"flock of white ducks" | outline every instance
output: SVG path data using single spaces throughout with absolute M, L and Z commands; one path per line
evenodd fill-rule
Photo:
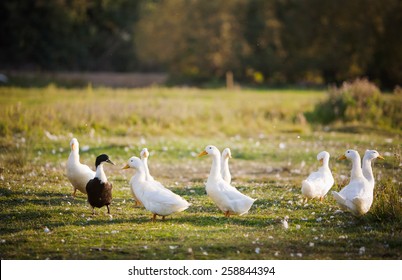
M 136 205 L 144 207 L 153 214 L 152 221 L 159 215 L 163 219 L 169 215 L 186 210 L 191 204 L 181 197 L 165 187 L 151 176 L 148 166 L 149 151 L 145 147 L 140 154 L 140 158 L 133 156 L 122 169 L 134 168 L 136 172 L 129 182 Z M 246 214 L 256 200 L 242 193 L 231 185 L 231 176 L 228 162 L 231 157 L 231 152 L 229 148 L 224 149 L 222 155 L 216 146 L 208 145 L 197 157 L 201 157 L 207 155 L 212 158 L 212 166 L 205 186 L 207 194 L 225 216 Z M 371 163 L 375 158 L 384 159 L 376 150 L 367 150 L 363 159 L 363 168 L 358 152 L 354 150 L 348 150 L 338 159 L 348 159 L 352 161 L 352 167 L 350 181 L 340 192 L 332 192 L 333 196 L 341 208 L 350 212 L 356 216 L 361 216 L 368 212 L 373 202 L 374 178 Z M 79 158 L 79 143 L 75 137 L 70 142 L 71 151 L 67 164 L 67 176 L 73 187 L 73 196 L 75 196 L 77 189 L 88 196 L 88 201 L 93 208 L 107 206 L 108 212 L 112 197 L 112 184 L 108 182 L 102 166 L 104 162 L 112 163 L 107 155 L 103 154 L 97 157 L 96 164 L 96 173 L 87 166 L 80 163 Z M 317 198 L 322 201 L 334 184 L 334 180 L 329 165 L 329 152 L 323 151 L 316 156 L 322 165 L 317 171 L 311 173 L 302 183 L 301 192 L 305 200 Z

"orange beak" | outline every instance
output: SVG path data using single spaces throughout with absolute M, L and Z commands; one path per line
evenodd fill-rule
M 381 160 L 385 160 L 385 158 L 380 155 L 377 157 L 377 158 Z
M 205 150 L 201 152 L 198 156 L 199 157 L 201 157 L 207 155 L 208 154 Z
M 129 169 L 131 167 L 127 164 L 121 169 Z
M 74 142 L 71 146 L 71 148 L 74 152 L 75 148 L 75 146 Z
M 347 156 L 343 155 L 339 157 L 338 160 L 344 160 L 347 158 L 345 157 Z

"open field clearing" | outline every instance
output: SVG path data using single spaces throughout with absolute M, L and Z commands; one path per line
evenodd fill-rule
M 203 90 L 188 88 L 109 89 L 102 88 L 64 89 L 51 86 L 45 88 L 27 89 L 0 87 L 0 259 L 402 259 L 402 166 L 401 162 L 402 142 L 400 130 L 392 131 L 360 125 L 323 127 L 309 124 L 303 115 L 326 97 L 323 91 L 286 90 Z M 365 149 L 377 149 L 386 161 L 375 161 L 373 169 L 376 180 L 374 203 L 369 213 L 358 219 L 349 213 L 340 211 L 330 193 L 323 202 L 314 200 L 304 204 L 300 191 L 301 181 L 318 168 L 316 154 L 324 149 L 331 154 L 330 164 L 335 180 L 334 190 L 340 190 L 349 180 L 351 162 L 335 160 L 348 149 L 357 149 L 363 156 Z M 129 184 L 135 170 L 120 170 L 131 156 L 138 156 L 143 146 L 150 150 L 149 164 L 151 173 L 157 180 L 193 204 L 185 211 L 152 223 L 152 213 L 134 205 Z M 106 165 L 104 169 L 109 181 L 113 183 L 113 199 L 110 216 L 106 212 L 106 208 L 97 209 L 94 217 L 83 193 L 72 198 L 72 188 L 65 174 L 66 163 L 70 150 L 69 143 L 72 137 L 79 139 L 81 161 L 94 169 L 95 157 L 105 152 L 117 166 Z M 226 218 L 206 195 L 204 184 L 207 179 L 211 165 L 211 158 L 197 156 L 209 143 L 221 149 L 231 147 L 233 157 L 230 161 L 233 185 L 242 192 L 257 200 L 246 215 Z M 287 229 L 281 224 L 285 216 L 289 216 Z

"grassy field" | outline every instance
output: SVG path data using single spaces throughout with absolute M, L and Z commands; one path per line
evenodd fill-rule
M 283 90 L 203 90 L 188 88 L 109 89 L 104 88 L 63 89 L 51 86 L 29 89 L 0 87 L 0 259 L 402 259 L 402 212 L 401 133 L 356 125 L 325 127 L 309 125 L 303 115 L 326 96 L 321 91 Z M 315 154 L 326 149 L 332 156 L 330 163 L 337 184 L 332 189 L 337 190 L 346 184 L 351 166 L 350 162 L 335 160 L 349 148 L 357 149 L 362 155 L 366 149 L 377 149 L 387 160 L 374 163 L 374 173 L 377 180 L 374 205 L 366 216 L 357 218 L 340 211 L 332 197 L 328 195 L 324 202 L 314 201 L 303 204 L 300 192 L 301 180 L 318 167 Z M 164 221 L 151 222 L 152 215 L 143 208 L 134 207 L 128 182 L 134 171 L 121 170 L 130 156 L 137 155 L 144 146 L 152 153 L 149 160 L 151 174 L 163 184 L 193 204 L 184 212 L 170 216 Z M 96 155 L 107 153 L 116 166 L 106 165 L 105 171 L 114 188 L 110 217 L 102 207 L 94 217 L 84 195 L 79 193 L 76 198 L 71 198 L 72 188 L 65 175 L 66 162 L 69 154 L 69 140 L 77 136 L 81 146 L 81 161 L 93 167 Z M 211 159 L 196 157 L 210 143 L 221 149 L 231 147 L 233 158 L 230 162 L 233 184 L 241 191 L 257 200 L 246 216 L 226 218 L 207 196 L 204 187 L 211 164 Z M 280 221 L 289 216 L 289 228 L 285 229 Z

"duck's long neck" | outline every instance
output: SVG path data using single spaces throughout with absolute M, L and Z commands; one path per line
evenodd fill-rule
M 322 165 L 319 169 L 323 171 L 327 171 L 330 170 L 329 167 L 329 158 L 330 157 L 326 156 L 322 159 Z
M 71 160 L 75 163 L 79 163 L 80 158 L 78 150 L 73 150 L 70 152 L 69 159 L 70 160 Z
M 364 176 L 369 182 L 373 182 L 374 180 L 373 172 L 371 162 L 372 161 L 365 157 L 363 159 L 362 171 Z
M 107 178 L 104 172 L 103 167 L 103 163 L 102 163 L 98 165 L 96 169 L 96 173 L 95 177 L 99 179 L 102 182 L 100 183 L 105 183 L 107 182 Z
M 362 171 L 361 165 L 360 158 L 359 156 L 352 158 L 352 166 L 351 175 L 351 179 L 354 179 L 360 177 L 364 177 Z
M 134 176 L 134 180 L 142 182 L 146 180 L 146 172 L 144 166 L 140 166 L 142 167 L 138 167 L 137 170 L 136 174 Z
M 229 158 L 227 157 L 223 158 L 222 159 L 221 166 L 221 170 L 222 174 L 228 174 L 230 173 L 229 168 L 229 163 L 228 165 Z
M 220 157 L 219 155 L 212 155 L 212 164 L 210 172 L 208 179 L 208 181 L 211 180 L 219 178 L 222 178 L 221 174 Z
M 329 156 L 325 156 L 323 159 L 323 167 L 326 167 L 324 168 L 329 169 Z
M 147 162 L 147 158 L 142 158 L 142 160 L 144 167 L 145 176 L 146 180 L 149 180 L 151 177 L 148 166 Z

